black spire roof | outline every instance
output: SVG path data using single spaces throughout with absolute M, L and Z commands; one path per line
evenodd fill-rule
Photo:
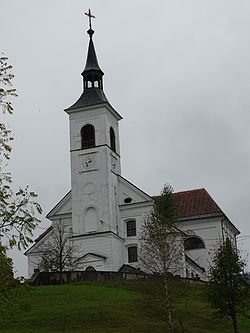
M 93 39 L 94 29 L 93 31 L 91 27 L 87 32 L 89 35 L 89 43 L 86 64 L 84 69 L 81 74 L 83 77 L 83 92 L 79 99 L 70 107 L 67 110 L 75 109 L 105 103 L 109 103 L 104 93 L 103 88 L 103 78 L 104 73 L 99 66 L 94 46 Z
M 91 28 L 90 30 L 89 28 L 88 33 L 90 37 L 88 50 L 86 64 L 83 72 L 82 73 L 83 77 L 85 72 L 94 70 L 95 71 L 99 71 L 103 74 L 104 74 L 100 68 L 98 62 L 96 54 L 92 37 L 94 33 L 94 32 Z

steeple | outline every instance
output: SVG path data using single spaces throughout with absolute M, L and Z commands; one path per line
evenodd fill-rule
M 86 32 L 88 33 L 90 37 L 88 50 L 86 63 L 83 73 L 82 71 L 82 75 L 83 75 L 89 71 L 97 71 L 101 73 L 99 74 L 104 74 L 100 68 L 98 64 L 97 56 L 96 55 L 93 40 L 92 35 L 93 37 L 94 31 L 95 30 L 90 29 Z
M 100 67 L 99 66 L 95 50 L 92 35 L 93 37 L 94 31 L 95 30 L 90 29 L 86 32 L 88 33 L 90 37 L 88 50 L 86 64 L 84 69 L 82 73 L 81 74 L 83 77 L 84 89 L 88 89 L 95 88 L 103 89 L 103 86 L 102 77 L 104 74 Z
M 70 107 L 67 110 L 75 109 L 83 107 L 90 106 L 98 104 L 109 103 L 104 93 L 103 88 L 103 77 L 104 73 L 99 66 L 94 46 L 93 39 L 94 30 L 92 29 L 91 18 L 95 18 L 94 17 L 89 9 L 89 13 L 85 13 L 89 18 L 89 29 L 87 32 L 89 36 L 89 43 L 85 68 L 81 74 L 83 77 L 83 92 L 79 99 Z

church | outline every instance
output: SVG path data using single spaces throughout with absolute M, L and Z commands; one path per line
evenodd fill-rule
M 45 232 L 36 239 L 34 244 L 25 253 L 28 258 L 28 276 L 31 277 L 35 269 L 39 267 L 42 245 L 52 239 L 53 227 L 56 223 L 63 223 L 66 227 L 70 242 L 76 244 L 79 249 L 78 270 L 117 271 L 123 269 L 132 270 L 138 267 L 139 243 L 139 238 L 142 225 L 145 218 L 153 208 L 154 201 L 158 197 L 153 197 L 136 186 L 122 176 L 120 162 L 121 156 L 119 138 L 119 121 L 123 118 L 112 106 L 105 95 L 103 85 L 103 72 L 98 63 L 93 40 L 94 31 L 91 25 L 91 15 L 90 10 L 88 14 L 90 25 L 88 32 L 89 42 L 85 68 L 81 74 L 83 78 L 83 92 L 79 99 L 71 106 L 64 111 L 69 115 L 70 135 L 71 189 L 46 216 L 53 223 Z M 205 189 L 197 189 L 174 193 L 178 211 L 178 223 L 180 228 L 186 235 L 183 246 L 183 263 L 179 274 L 183 277 L 198 277 L 202 279 L 206 279 L 212 252 L 220 241 L 228 237 L 235 242 L 239 231 L 220 208 Z

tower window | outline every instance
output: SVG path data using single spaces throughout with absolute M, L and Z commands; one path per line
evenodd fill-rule
M 129 263 L 136 262 L 138 261 L 137 248 L 137 246 L 132 246 L 128 247 L 128 261 Z
M 113 151 L 116 152 L 116 148 L 115 135 L 114 131 L 112 127 L 110 127 L 110 146 Z
M 95 129 L 93 125 L 88 124 L 84 126 L 83 126 L 81 130 L 81 148 L 84 149 L 90 148 L 95 146 Z
M 188 237 L 184 242 L 184 246 L 185 250 L 189 250 L 205 248 L 205 244 L 204 244 L 203 240 L 198 237 L 194 236 L 190 237 Z
M 127 237 L 136 236 L 136 221 L 134 220 L 130 220 L 126 222 L 127 232 Z

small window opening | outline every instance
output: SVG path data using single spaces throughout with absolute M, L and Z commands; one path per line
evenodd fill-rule
M 93 125 L 88 124 L 84 126 L 83 126 L 81 130 L 81 143 L 82 149 L 85 149 L 90 148 L 95 146 L 95 129 Z
M 136 221 L 134 220 L 130 220 L 126 222 L 127 232 L 127 237 L 136 236 Z
M 124 199 L 124 203 L 126 203 L 127 204 L 132 202 L 132 198 L 128 197 Z
M 99 87 L 98 81 L 94 81 L 94 87 L 97 88 L 98 88 L 98 85 Z
M 115 135 L 114 131 L 112 127 L 110 127 L 110 146 L 113 151 L 116 152 L 116 148 Z
M 128 261 L 129 263 L 136 262 L 138 261 L 137 248 L 137 246 L 130 246 L 132 247 L 128 247 Z

